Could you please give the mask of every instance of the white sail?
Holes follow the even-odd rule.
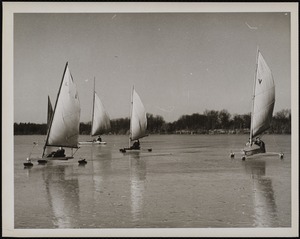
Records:
[[[258,50],[257,68],[255,80],[254,92],[253,107],[251,127],[250,137],[252,138],[259,135],[269,128],[272,117],[275,101],[275,86],[273,78],[271,71],[260,52]]]
[[[94,101],[93,108],[92,127],[91,134],[92,136],[99,135],[110,130],[111,125],[110,124],[110,119],[101,101],[96,92],[94,92]]]
[[[131,122],[130,132],[131,134],[131,140],[136,140],[138,139],[146,136],[147,121],[145,109],[143,104],[139,96],[133,88],[132,99],[132,103]]]
[[[51,123],[46,142],[46,146],[57,146],[77,148],[78,146],[79,127],[80,121],[80,106],[78,93],[67,63],[65,69],[61,84],[56,101]]]

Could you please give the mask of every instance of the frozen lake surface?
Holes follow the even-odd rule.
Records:
[[[128,145],[128,136],[102,136],[102,139],[108,143],[104,146],[81,146],[74,158],[67,161],[54,161],[44,165],[39,165],[35,162],[33,168],[24,168],[23,163],[31,151],[33,141],[38,142],[32,153],[32,157],[41,156],[45,136],[14,136],[14,228],[172,228],[224,228],[291,227],[291,135],[265,135],[263,139],[269,152],[285,152],[283,161],[275,154],[258,155],[242,161],[239,152],[234,159],[228,157],[231,151],[240,152],[246,142],[248,135],[151,135],[141,140],[141,147],[152,148],[152,152],[142,151],[136,154],[121,154],[118,149]],[[86,158],[88,163],[84,166],[78,166],[78,158]],[[80,136],[80,141],[89,139],[89,136]]]

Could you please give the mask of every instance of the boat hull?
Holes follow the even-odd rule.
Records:
[[[122,153],[137,153],[143,151],[151,152],[153,150],[149,148],[150,149],[137,149],[123,148],[124,149],[120,149],[118,150]]]
[[[245,156],[249,156],[257,154],[264,153],[266,152],[265,149],[262,148],[257,145],[254,144],[250,146],[246,146],[243,150],[243,152]]]
[[[30,162],[25,162],[24,165],[26,167],[30,167],[34,165]]]
[[[75,158],[71,156],[67,156],[63,157],[50,157],[36,158],[31,160],[35,160],[40,164],[45,164],[49,161],[59,160],[66,161],[70,159],[71,159]]]
[[[39,164],[46,164],[47,162],[47,160],[45,159],[39,159],[37,160]]]
[[[82,165],[87,164],[87,161],[84,159],[80,159],[82,160],[78,160],[78,163]]]
[[[84,142],[79,142],[79,145],[106,145],[107,143],[106,142],[92,141],[86,141]]]
[[[119,151],[123,153],[127,153],[131,152],[132,153],[136,153],[142,151],[139,149],[134,149],[126,148],[122,148],[124,149],[119,149]]]
[[[73,157],[71,156],[67,156],[63,157],[50,157],[45,159],[54,160],[66,160],[73,159]]]

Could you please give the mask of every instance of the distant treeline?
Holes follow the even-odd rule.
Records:
[[[147,114],[147,130],[149,134],[213,134],[218,133],[225,134],[227,133],[232,134],[247,133],[249,132],[251,119],[250,113],[239,115],[238,114],[232,115],[226,110],[217,111],[213,110],[205,110],[202,114],[182,115],[177,121],[171,122],[165,122],[162,116],[157,115]],[[273,117],[271,122],[271,126],[267,133],[274,134],[291,134],[291,110],[285,109],[276,113]],[[47,132],[46,124],[26,123],[14,123],[14,135],[21,135],[40,134],[45,135]],[[130,126],[130,118],[120,118],[111,120],[111,130],[108,134],[128,134]],[[80,123],[80,134],[86,135],[90,134],[91,126],[91,122],[87,123]]]

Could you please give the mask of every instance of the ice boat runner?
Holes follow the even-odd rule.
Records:
[[[146,112],[143,104],[139,96],[133,86],[132,93],[131,105],[130,124],[130,129],[129,146],[128,148],[123,148],[119,151],[124,153],[127,151],[141,151],[139,139],[143,138],[143,137],[147,136],[146,132],[147,124]],[[131,147],[130,145],[131,145],[131,141],[135,141]],[[147,149],[148,151],[152,151],[152,149]]]
[[[47,132],[46,141],[43,150],[42,158],[37,161],[41,163],[47,162],[48,159],[67,160],[74,157],[73,148],[78,149],[78,141],[80,118],[80,105],[78,93],[70,71],[67,62],[65,68],[63,76],[57,96],[55,105],[52,116],[50,116],[50,121]],[[46,154],[45,151],[48,147],[59,147],[59,149],[49,154]],[[70,148],[72,149],[72,156],[65,156],[65,151],[63,147]],[[48,114],[48,120],[49,118],[49,112]]]
[[[265,143],[261,140],[261,136],[270,126],[271,121],[275,102],[275,86],[273,77],[271,71],[259,50],[258,49],[257,54],[256,72],[255,74],[252,103],[251,122],[249,142],[247,142],[246,146],[243,150],[244,155],[248,156],[260,153],[266,153]]]
[[[110,123],[110,119],[100,99],[95,90],[95,78],[94,80],[93,98],[92,113],[92,120],[91,133],[91,137],[96,136],[98,137],[90,141],[80,142],[79,143],[80,145],[91,144],[98,144],[103,145],[107,143],[101,140],[101,134],[106,133],[110,130],[111,126]]]

